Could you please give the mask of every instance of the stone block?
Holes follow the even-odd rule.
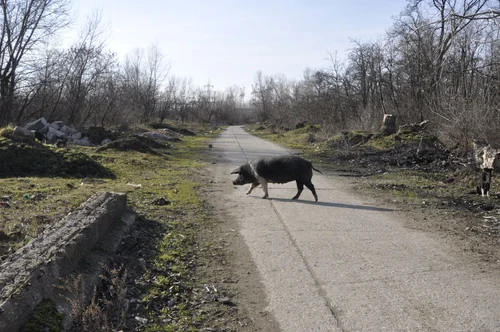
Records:
[[[45,118],[43,117],[41,117],[41,118],[33,122],[29,123],[24,127],[29,130],[33,130],[37,131],[47,126],[48,124]]]
[[[64,126],[64,122],[62,121],[55,121],[53,122],[52,123],[52,127],[54,127],[54,128],[59,130]]]
[[[86,146],[92,146],[91,142],[87,139],[82,139],[78,140],[74,140],[73,143],[77,145]]]
[[[63,132],[52,127],[49,127],[49,133],[53,134],[54,135],[58,138],[62,139],[66,138],[66,134]]]
[[[38,132],[45,135],[47,133],[48,133],[50,127],[48,125],[38,130],[35,130]]]
[[[63,126],[62,126],[59,130],[69,136],[75,133],[76,133],[76,129],[73,128],[65,125]]]
[[[55,285],[61,283],[61,278],[67,277],[74,269],[79,261],[85,256],[105,237],[113,222],[122,215],[126,208],[126,195],[106,192],[91,196],[81,207],[50,227],[39,237],[10,255],[9,259],[0,264],[0,331],[17,331],[26,321],[29,314],[42,299],[51,298],[54,292]]]
[[[14,135],[26,137],[31,138],[35,138],[34,132],[26,128],[20,126],[16,126],[14,129]]]
[[[58,139],[58,137],[54,134],[50,132],[49,132],[45,135],[46,139],[46,143],[51,144],[57,143]]]

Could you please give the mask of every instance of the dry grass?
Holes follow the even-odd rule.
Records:
[[[57,148],[37,143],[33,145],[11,141],[2,136],[3,143],[0,147],[0,154],[6,151],[28,151],[28,157],[36,161],[39,152],[49,157],[42,162],[71,162],[74,168],[50,167],[50,173],[31,162],[24,176],[3,174],[0,179],[4,195],[9,204],[9,208],[0,207],[0,229],[7,238],[0,239],[0,261],[7,258],[10,253],[37,236],[47,227],[77,207],[94,193],[104,191],[127,192],[129,206],[143,216],[136,227],[150,225],[151,229],[144,233],[147,239],[134,244],[130,249],[131,263],[137,262],[138,256],[145,258],[145,271],[131,273],[129,266],[123,266],[112,269],[102,277],[101,284],[107,288],[97,287],[93,294],[85,294],[82,277],[77,276],[62,285],[70,295],[67,300],[71,303],[73,316],[78,323],[74,328],[86,331],[132,329],[138,324],[129,310],[130,285],[143,284],[134,296],[134,307],[155,326],[164,331],[195,330],[202,318],[190,303],[192,276],[194,237],[207,216],[195,192],[199,186],[190,174],[204,165],[200,157],[201,151],[206,148],[206,140],[216,134],[216,131],[209,133],[209,128],[188,128],[193,131],[201,132],[206,129],[206,134],[184,137],[171,149],[164,147],[173,154],[167,156],[164,152],[153,154],[133,150],[123,151],[112,149],[101,151],[91,147]],[[105,171],[103,176],[96,174],[87,176],[77,172],[97,168],[80,167],[87,165],[94,165]],[[155,309],[169,297],[175,298],[175,304],[159,314]],[[170,201],[169,205],[154,205],[161,198]],[[146,245],[142,254],[138,254],[138,246],[143,241]],[[0,166],[10,167],[6,159],[1,159]],[[131,187],[128,183],[141,184],[140,188]]]

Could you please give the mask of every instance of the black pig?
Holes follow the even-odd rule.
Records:
[[[298,199],[303,190],[304,184],[312,193],[316,201],[319,201],[314,186],[311,181],[313,169],[321,174],[321,172],[313,167],[311,162],[304,159],[298,156],[291,155],[283,156],[265,157],[253,160],[239,167],[230,173],[239,175],[233,182],[234,185],[243,185],[249,183],[251,184],[246,194],[250,194],[254,188],[261,184],[265,194],[262,198],[269,198],[267,183],[277,183],[281,184],[293,181],[296,181],[298,192],[292,199]]]

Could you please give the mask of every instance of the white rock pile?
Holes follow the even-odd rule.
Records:
[[[17,126],[14,131],[14,135],[20,135],[26,137],[36,138],[41,141],[51,144],[55,144],[61,142],[72,142],[73,144],[85,146],[91,146],[92,144],[89,138],[76,129],[72,127],[65,125],[63,121],[55,121],[51,123],[47,122],[45,118],[43,117],[35,121],[29,123],[24,126]],[[105,143],[103,140],[103,144],[110,142],[109,138]]]
[[[42,142],[50,144],[64,143],[68,143],[85,146],[89,146],[104,145],[112,142],[112,137],[106,137],[106,130],[103,130],[104,134],[99,135],[89,134],[93,139],[72,127],[65,125],[63,121],[56,121],[49,123],[43,116],[37,120],[29,123],[24,126],[17,126],[14,130],[14,135],[34,140],[35,138]],[[174,128],[178,131],[171,129],[161,129],[160,132],[154,131],[141,133],[140,135],[157,141],[168,141],[172,142],[181,141],[180,136],[187,135],[196,135],[187,129],[180,129]]]

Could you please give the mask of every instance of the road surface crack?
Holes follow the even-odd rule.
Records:
[[[318,291],[319,296],[324,300],[325,304],[332,315],[334,319],[337,323],[337,327],[343,332],[348,331],[343,327],[339,318],[340,314],[336,310],[334,305],[330,301],[326,294],[326,292],[321,285],[320,281],[315,274],[311,266],[305,257],[302,251],[293,237],[290,230],[280,212],[275,205],[271,199],[270,203],[276,214],[286,233],[288,238],[297,252],[301,258],[308,272],[311,276],[315,284]]]

